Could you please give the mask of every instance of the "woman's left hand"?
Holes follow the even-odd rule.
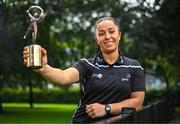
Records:
[[[96,118],[105,116],[106,114],[105,107],[106,106],[98,103],[94,103],[92,104],[86,105],[86,112],[88,115],[89,116],[92,118]]]

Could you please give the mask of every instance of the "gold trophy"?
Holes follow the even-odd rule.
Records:
[[[27,30],[25,36],[24,34],[24,39],[25,39],[28,33],[31,32],[32,34],[32,44],[28,46],[29,56],[27,60],[27,67],[34,69],[37,69],[42,67],[42,59],[41,50],[41,46],[35,43],[37,35],[37,23],[41,21],[45,16],[43,9],[39,6],[32,6],[26,11],[30,19],[30,24]]]

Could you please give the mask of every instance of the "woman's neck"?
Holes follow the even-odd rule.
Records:
[[[110,53],[108,53],[102,52],[103,57],[106,61],[109,65],[110,63],[110,65],[115,63],[119,57],[119,51],[118,50]]]

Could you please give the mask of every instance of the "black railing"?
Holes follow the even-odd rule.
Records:
[[[137,112],[125,113],[111,118],[97,122],[97,124],[103,124],[120,123],[167,123],[171,121],[173,119],[174,115],[174,102],[171,100],[167,99],[163,99],[155,102],[144,107],[143,108],[140,112]]]

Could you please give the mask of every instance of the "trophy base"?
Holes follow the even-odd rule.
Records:
[[[43,67],[41,66],[26,66],[29,68],[34,69],[39,69]]]
[[[28,46],[29,56],[27,60],[27,67],[30,68],[34,69],[38,69],[42,67],[42,57],[41,50],[41,46],[36,44],[32,44],[34,45],[30,45]]]

